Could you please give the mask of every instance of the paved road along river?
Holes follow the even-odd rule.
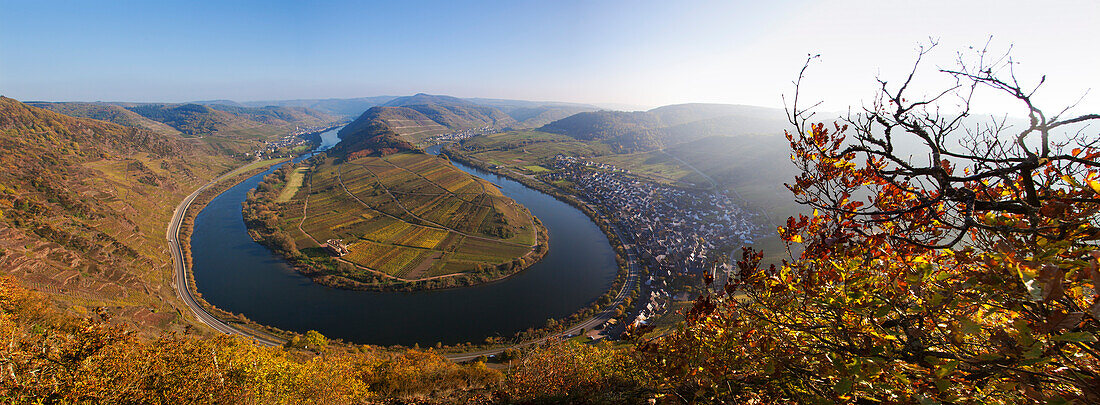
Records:
[[[543,260],[521,273],[501,281],[467,288],[409,293],[386,293],[340,290],[321,286],[294,271],[287,263],[250,239],[243,221],[240,207],[247,194],[270,170],[247,180],[221,194],[203,209],[196,219],[192,240],[193,270],[198,290],[208,302],[223,309],[240,313],[258,322],[293,331],[316,330],[327,336],[357,343],[419,345],[448,344],[468,341],[479,342],[490,336],[510,337],[518,331],[543,325],[548,318],[561,318],[589,304],[609,288],[616,273],[614,253],[607,239],[590,219],[578,210],[554,198],[506,178],[455,163],[458,168],[497,184],[505,194],[530,209],[550,231],[550,252]],[[335,129],[323,134],[320,149],[324,150],[338,142]]]

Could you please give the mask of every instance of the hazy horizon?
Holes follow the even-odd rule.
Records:
[[[1100,12],[1095,2],[997,2],[889,4],[859,0],[816,2],[794,0],[765,4],[746,2],[629,3],[625,2],[483,3],[472,5],[443,2],[361,4],[339,1],[311,3],[107,3],[77,2],[60,4],[1,1],[0,21],[0,94],[21,100],[62,101],[181,102],[226,99],[240,102],[273,100],[342,98],[423,93],[468,97],[552,101],[644,107],[696,102],[782,107],[781,95],[788,92],[808,52],[823,54],[807,78],[810,97],[826,100],[825,109],[839,109],[868,100],[875,92],[875,74],[896,80],[910,69],[918,45],[936,37],[941,44],[924,67],[950,66],[957,51],[983,44],[993,35],[993,49],[1002,50],[1011,45],[1021,79],[1031,84],[1048,76],[1038,102],[1056,109],[1076,101],[1088,89],[1100,86],[1100,80],[1093,72],[1100,56],[1088,51],[1100,28],[1090,23]],[[1078,110],[1095,109],[1100,102],[1095,94],[1083,102]],[[1011,104],[993,102],[979,107],[994,111]]]

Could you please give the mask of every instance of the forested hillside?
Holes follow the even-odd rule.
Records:
[[[538,129],[545,132],[567,135],[577,139],[588,141],[605,141],[610,144],[615,152],[627,152],[651,150],[664,146],[659,129],[661,126],[659,117],[644,112],[597,111],[591,112],[579,113],[548,124]]]
[[[141,128],[166,135],[177,135],[182,134],[179,130],[163,123],[145,117],[119,105],[104,103],[60,102],[28,102],[27,104],[36,107],[45,109],[65,115],[73,117],[88,118],[115,123],[123,126]]]
[[[394,96],[373,96],[369,97],[338,99],[336,98],[326,99],[307,99],[285,100],[253,101],[238,103],[233,103],[238,105],[252,107],[278,106],[285,107],[303,107],[337,116],[348,118],[353,118],[358,116],[368,109],[372,107],[381,105],[395,98]]]
[[[195,104],[144,104],[127,108],[145,117],[166,124],[187,135],[198,135],[259,127],[265,125],[281,126],[294,125],[308,126],[313,125],[322,125],[336,120],[334,116],[298,107],[269,107],[253,108],[218,105],[207,106]]]
[[[221,105],[212,105],[213,109],[226,112],[242,118],[268,125],[285,125],[294,124],[304,126],[322,125],[338,120],[335,116],[322,112],[303,107],[284,107],[274,106],[252,107],[240,107]]]
[[[205,135],[216,134],[231,135],[236,131],[261,129],[267,127],[292,128],[296,126],[304,127],[325,125],[337,121],[338,117],[322,112],[302,107],[279,107],[275,106],[255,107],[237,106],[219,103],[201,104],[162,104],[116,103],[52,102],[36,102],[31,105],[74,117],[90,118],[113,122],[121,125],[142,128],[167,135],[185,134],[190,135]]]
[[[495,108],[518,122],[517,128],[533,128],[581,112],[598,110],[599,108],[591,105],[574,103],[477,98],[462,99],[448,96],[435,96],[423,94],[403,97],[389,96],[377,96],[352,98],[275,100],[236,102],[231,100],[212,100],[196,101],[191,103],[212,106],[220,105],[242,107],[265,107],[269,106],[288,107],[302,107],[336,116],[351,118],[357,117],[370,108],[378,106],[405,106],[415,104],[456,104]],[[489,112],[498,119],[503,119],[499,115]]]
[[[501,99],[479,98],[468,98],[467,101],[486,106],[497,108],[518,122],[515,128],[521,129],[530,128],[536,128],[554,121],[582,112],[595,111],[601,109],[593,105],[576,103]]]
[[[389,127],[412,143],[419,143],[432,136],[472,129],[535,128],[577,113],[598,110],[593,106],[585,104],[477,98],[465,99],[448,96],[419,93],[414,95],[401,97],[383,96],[341,99],[313,99],[237,102],[229,100],[196,101],[190,104],[206,106],[213,110],[228,112],[240,117],[269,124],[272,118],[282,118],[287,121],[308,124],[311,118],[331,120],[335,117],[359,117],[369,111],[376,119],[386,121]],[[77,105],[90,103],[42,103],[44,108],[59,109],[60,107],[45,104],[60,104]],[[132,104],[126,106],[131,108],[139,106]]]

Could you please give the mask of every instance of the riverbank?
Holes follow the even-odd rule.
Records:
[[[277,340],[287,340],[293,333],[254,322],[242,315],[223,310],[206,301],[198,290],[193,271],[193,260],[191,250],[191,238],[193,234],[195,218],[211,201],[223,192],[258,174],[268,170],[273,166],[286,162],[291,158],[281,158],[252,162],[226,174],[231,177],[225,177],[205,188],[187,205],[179,224],[177,242],[180,248],[186,287],[190,296],[202,311],[240,331],[245,335],[255,336],[277,343]]]
[[[345,126],[348,122],[341,122],[341,123],[330,125],[322,129],[314,130],[296,135],[299,137],[306,140],[310,144],[310,148],[307,150],[313,150],[320,146],[323,143],[322,134]]]
[[[569,330],[571,326],[593,316],[597,311],[610,305],[625,312],[627,308],[623,304],[623,299],[627,294],[636,295],[641,285],[636,282],[629,293],[626,292],[627,281],[635,278],[644,268],[636,262],[635,255],[629,252],[619,235],[617,230],[613,228],[609,220],[590,205],[567,193],[545,182],[507,170],[495,169],[490,165],[472,158],[449,148],[440,148],[440,154],[448,158],[473,168],[498,175],[520,183],[527,187],[555,198],[581,211],[602,231],[615,250],[615,258],[619,268],[615,281],[607,293],[593,304],[578,311],[563,320],[565,325],[551,329]],[[611,293],[618,291],[613,301],[601,303],[606,297],[611,297]]]

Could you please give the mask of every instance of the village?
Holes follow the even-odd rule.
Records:
[[[337,127],[344,124],[338,125],[316,126],[296,126],[293,131],[276,140],[270,141],[263,141],[256,150],[244,154],[245,157],[254,158],[258,160],[293,156],[296,152],[301,152],[304,146],[311,143],[311,135],[318,134]]]
[[[425,141],[429,144],[432,144],[450,142],[456,142],[476,136],[481,135],[485,135],[500,132],[500,128],[493,126],[485,126],[483,127],[466,129],[448,133],[432,136]]]
[[[649,276],[642,282],[646,287],[640,301],[636,303],[633,321],[635,325],[646,324],[648,319],[663,312],[670,301],[691,299],[686,293],[672,287],[676,279],[701,279],[705,272],[718,279],[723,279],[731,269],[728,257],[730,251],[744,244],[753,244],[753,237],[764,230],[754,223],[752,215],[723,193],[712,190],[693,190],[662,185],[640,179],[628,171],[611,165],[558,154],[553,161],[554,172],[543,174],[539,177],[549,182],[568,181],[582,200],[603,210],[621,232],[624,242],[638,254],[640,261],[649,269]]]

